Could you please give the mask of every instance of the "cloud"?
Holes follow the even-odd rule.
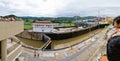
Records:
[[[3,4],[0,4],[0,5],[5,4],[6,4],[6,6],[1,8],[4,9],[6,8],[8,9],[4,11],[5,10],[1,10],[3,11],[3,14],[7,11],[9,13],[7,14],[11,14],[24,15],[22,14],[26,15],[30,16],[28,15],[35,16],[55,16],[57,13],[57,11],[63,9],[65,2],[64,4],[64,0],[59,0],[61,1],[55,0],[40,0],[36,1],[32,0],[16,0],[12,1],[8,0],[1,0],[0,2]]]
[[[94,7],[92,8],[88,8],[84,10],[81,11],[81,15],[84,16],[91,16],[89,15],[94,16],[110,16],[114,17],[120,15],[120,7]]]
[[[86,13],[87,9],[89,13],[91,11],[88,10],[94,7],[120,7],[119,0],[13,0],[15,1],[9,0],[0,0],[0,15],[4,15],[13,14],[20,16],[49,16],[53,17],[60,16],[68,16],[83,15],[81,14],[88,15]],[[90,15],[95,13],[93,12],[94,13],[90,13],[88,14]]]

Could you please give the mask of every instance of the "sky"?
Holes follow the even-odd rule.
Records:
[[[54,17],[69,16],[67,17],[72,16],[85,16],[90,15],[88,16],[97,15],[114,15],[112,16],[116,15],[116,16],[120,14],[120,0],[0,0],[0,15],[3,15],[1,16],[5,15],[14,14],[18,16],[30,16],[45,17]]]

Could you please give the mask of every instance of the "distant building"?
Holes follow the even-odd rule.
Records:
[[[52,32],[55,25],[56,24],[51,23],[53,22],[47,21],[36,21],[38,22],[34,22],[33,25],[33,32]]]
[[[31,31],[36,32],[50,33],[58,33],[67,32],[71,32],[75,30],[72,28],[77,28],[73,26],[74,27],[66,26],[66,27],[61,24],[57,23],[53,23],[49,21],[36,21],[38,22],[34,22],[33,25],[33,30]]]

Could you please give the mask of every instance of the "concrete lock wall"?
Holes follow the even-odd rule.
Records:
[[[26,30],[21,33],[17,35],[17,36],[28,39],[37,40],[42,40],[42,34],[41,33],[33,32],[29,32]]]
[[[81,35],[82,35],[89,32],[100,28],[98,24],[97,26],[94,26],[89,28],[83,29],[76,31],[72,32],[60,33],[51,33],[45,34],[48,36],[53,40],[60,40],[69,38],[74,37]]]

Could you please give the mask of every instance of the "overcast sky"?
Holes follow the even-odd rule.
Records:
[[[101,11],[101,14],[104,13],[103,10],[104,7],[109,7],[109,10],[108,9],[106,8],[108,11],[106,11],[104,12],[108,12],[107,14],[106,15],[110,13],[111,14],[116,14],[116,12],[118,16],[120,14],[119,10],[120,12],[120,0],[0,0],[0,15],[3,15],[14,14],[18,16],[38,16],[40,17],[45,16],[43,17],[47,16],[50,17],[65,16],[85,15],[92,15],[97,12],[100,11]],[[115,10],[110,9],[111,6],[111,8],[115,7],[119,9],[118,10],[119,11],[114,11],[117,10],[116,8]],[[97,8],[98,9],[93,9],[93,8]],[[96,12],[92,12],[91,11],[93,11],[94,11]],[[90,9],[92,10],[90,11],[89,12]],[[91,12],[91,13],[88,13],[90,12]],[[109,12],[110,11],[109,13],[108,10]]]

